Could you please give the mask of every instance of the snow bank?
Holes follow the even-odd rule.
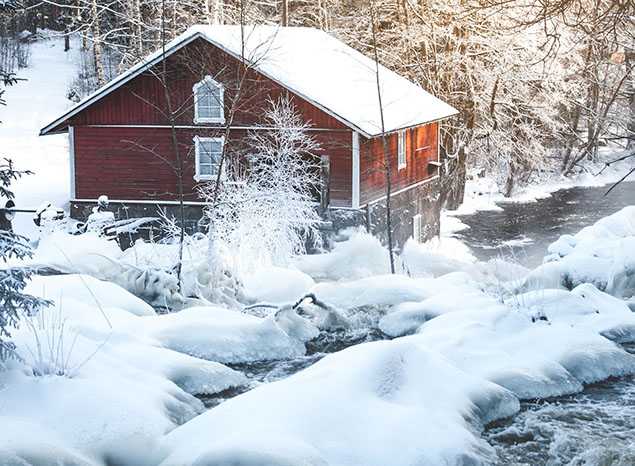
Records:
[[[32,258],[24,263],[37,268],[47,268],[66,273],[84,273],[96,276],[102,275],[102,270],[110,268],[121,257],[122,253],[116,242],[107,240],[94,233],[88,233],[76,236],[60,231],[55,231],[41,238]]]
[[[450,294],[456,292],[458,287],[473,283],[467,274],[460,272],[455,272],[436,279],[430,278],[423,278],[415,279],[402,275],[381,275],[357,280],[319,283],[312,289],[317,297],[340,308],[351,308],[367,306],[391,306],[405,302],[420,302],[433,296],[446,293]]]
[[[359,345],[328,356],[309,368],[285,380],[265,385],[230,400],[187,423],[166,436],[159,449],[162,466],[191,464],[292,465],[304,464],[327,465],[448,464],[481,464],[495,461],[494,450],[477,436],[483,423],[513,414],[518,408],[518,401],[512,394],[496,385],[465,374],[434,352],[405,341],[386,341]]]
[[[277,267],[270,267],[261,270],[255,274],[244,278],[243,282],[244,292],[249,301],[263,303],[283,303],[296,301],[309,291],[315,284],[312,278],[308,275],[297,270]]]
[[[21,458],[33,464],[50,464],[56,461],[66,464],[149,464],[148,455],[163,435],[203,411],[203,404],[191,394],[212,394],[245,384],[247,380],[243,375],[218,363],[202,360],[161,347],[158,341],[132,331],[144,321],[158,318],[147,304],[116,285],[84,275],[36,277],[26,291],[55,300],[54,305],[41,310],[36,316],[23,318],[20,328],[11,333],[22,361],[9,361],[7,370],[0,374],[0,429],[11,434],[0,439],[0,458],[20,464]]]
[[[515,304],[521,307],[521,311],[526,313],[535,319],[544,318],[553,326],[566,326],[578,328],[598,333],[610,339],[621,343],[626,342],[635,342],[635,304],[621,300],[600,291],[591,284],[582,284],[570,291],[566,290],[544,290],[523,294],[515,297],[510,304]]]
[[[398,304],[391,309],[389,314],[381,318],[379,322],[379,328],[386,334],[393,337],[414,333],[423,323],[444,313],[471,308],[477,309],[492,305],[495,301],[474,286],[467,285],[457,288],[454,293],[445,293],[433,296],[418,303],[407,302]]]
[[[86,306],[94,309],[119,308],[137,316],[147,316],[156,314],[153,308],[145,302],[113,283],[99,280],[88,275],[75,274],[71,275],[41,276],[34,276],[27,286],[25,292],[55,301],[57,307],[64,308],[65,301],[71,299],[83,303],[85,306],[68,306],[68,309],[64,309],[66,315],[70,315],[79,320],[84,320],[84,316],[78,315],[76,311],[82,311]],[[102,314],[102,318],[108,319],[107,315]]]
[[[594,332],[568,326],[554,326],[545,321],[532,319],[521,312],[508,308],[501,303],[491,302],[489,306],[482,306],[477,309],[458,311],[444,314],[423,324],[417,331],[416,335],[404,338],[437,351],[447,357],[463,370],[501,385],[523,399],[544,398],[582,391],[583,383],[591,383],[613,376],[619,376],[635,372],[635,357],[626,352],[610,341]]]
[[[492,259],[486,262],[477,262],[470,252],[468,247],[454,238],[440,238],[440,240],[435,239],[427,243],[422,244],[410,239],[406,244],[401,256],[409,276],[416,277],[438,277],[448,273],[459,271],[466,272],[472,279],[487,285],[500,286],[508,282],[523,279],[530,270],[514,262],[501,259]]]
[[[387,249],[382,246],[378,239],[361,229],[345,231],[344,236],[349,235],[345,240],[335,243],[331,251],[321,254],[299,256],[293,259],[293,264],[300,270],[317,280],[338,280],[345,279],[349,280],[363,278],[390,272],[389,255]]]
[[[600,220],[593,225],[585,228],[575,235],[564,235],[548,247],[550,255],[545,258],[545,263],[530,273],[520,288],[521,291],[541,290],[545,288],[566,289],[570,290],[583,283],[591,283],[597,288],[618,297],[627,298],[635,295],[635,206],[629,206],[610,216]]]
[[[32,258],[15,265],[26,265],[36,268],[66,273],[85,274],[115,283],[151,304],[159,306],[180,306],[184,300],[178,291],[178,281],[176,276],[146,262],[139,266],[131,265],[128,259],[130,252],[123,253],[115,241],[110,241],[91,232],[76,236],[60,231],[56,231],[41,238]],[[133,251],[138,258],[141,255]]]
[[[197,307],[189,308],[173,314],[158,316],[152,319],[144,319],[135,331],[144,333],[161,342],[165,347],[203,359],[225,363],[240,363],[298,357],[306,354],[305,343],[318,335],[318,330],[312,323],[297,314],[288,306],[282,310],[263,318],[257,317],[217,307]]]
[[[457,240],[453,238],[443,238],[439,241],[433,241],[422,244],[412,239],[407,240],[402,252],[401,257],[410,276],[417,277],[437,277],[452,272],[466,269],[469,265],[475,261],[468,248]]]

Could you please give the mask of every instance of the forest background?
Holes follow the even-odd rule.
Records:
[[[495,178],[501,192],[510,197],[517,188],[540,178],[572,174],[584,169],[584,161],[597,160],[603,147],[611,147],[615,159],[632,157],[635,150],[635,3],[631,0],[531,0],[199,0],[181,1],[157,0],[94,0],[24,1],[0,0],[0,80],[10,85],[28,61],[28,42],[41,28],[56,31],[67,37],[78,34],[85,53],[78,77],[69,90],[68,98],[78,101],[193,24],[264,24],[314,27],[322,29],[369,56],[374,56],[373,30],[375,31],[379,62],[454,106],[460,113],[442,126],[440,137],[443,175],[442,200],[451,209],[461,203],[466,177],[488,175]]]

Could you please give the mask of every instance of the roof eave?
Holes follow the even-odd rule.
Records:
[[[459,114],[459,113],[456,109],[452,109],[455,111],[453,113],[430,120],[420,122],[410,125],[392,129],[388,131],[376,133],[366,137],[371,138],[381,137],[382,135],[386,135],[391,134],[396,132],[410,129],[425,125],[434,123],[451,118]]]

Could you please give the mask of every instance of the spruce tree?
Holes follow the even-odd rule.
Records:
[[[0,236],[0,256],[5,265],[0,270],[0,362],[9,358],[18,356],[15,352],[15,345],[11,340],[10,327],[17,328],[21,313],[32,314],[45,305],[49,302],[22,292],[33,272],[32,268],[24,267],[13,267],[7,266],[8,259],[14,257],[20,259],[32,256],[32,251],[26,238],[11,231],[10,223],[5,221],[1,223]],[[14,193],[8,189],[12,181],[29,172],[15,170],[11,161],[6,159],[0,165],[0,199],[4,199],[3,203],[14,198]],[[6,210],[0,209],[0,214],[5,218]]]

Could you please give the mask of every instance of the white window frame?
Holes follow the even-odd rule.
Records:
[[[206,142],[220,143],[221,149],[221,159],[223,150],[225,139],[224,137],[204,137],[194,136],[195,150],[195,174],[194,178],[197,182],[202,181],[208,181],[217,179],[218,174],[204,175],[201,174],[200,165],[200,157],[201,143]],[[225,179],[225,163],[221,168],[221,179]]]
[[[400,170],[407,168],[406,145],[406,131],[397,131],[397,148],[398,170]]]
[[[199,82],[193,86],[194,104],[194,124],[203,123],[217,123],[224,124],[225,122],[224,107],[224,86],[213,79],[211,76],[207,75]],[[219,101],[220,113],[220,117],[203,117],[199,116],[199,94],[201,89],[208,90],[214,89],[216,88],[220,89],[220,97]]]

